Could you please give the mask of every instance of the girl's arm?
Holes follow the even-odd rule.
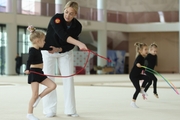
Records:
[[[139,63],[137,63],[136,66],[140,68],[141,68],[141,64]]]

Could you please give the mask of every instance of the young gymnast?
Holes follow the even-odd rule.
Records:
[[[140,92],[145,95],[147,96],[146,91],[145,93],[144,89],[149,80],[149,77],[145,75],[142,75],[141,73],[143,69],[141,66],[144,65],[145,57],[147,56],[148,52],[148,48],[146,44],[145,43],[141,43],[137,42],[134,44],[136,47],[136,58],[133,66],[130,73],[129,77],[136,90],[135,89],[135,93],[134,93],[132,101],[130,105],[135,108],[138,108],[137,104],[136,106],[136,101],[137,97]],[[143,79],[144,81],[141,86],[140,88],[140,84],[139,81]]]
[[[44,32],[40,30],[36,30],[33,26],[28,26],[27,30],[30,32],[30,41],[32,42],[32,46],[29,50],[29,56],[27,62],[25,73],[28,74],[28,84],[31,84],[32,94],[32,96],[29,103],[28,113],[26,117],[30,120],[40,120],[34,116],[33,113],[33,108],[37,106],[38,103],[41,99],[43,97],[47,94],[49,93],[56,88],[56,84],[51,80],[44,75],[44,76],[36,74],[29,72],[32,71],[38,72],[42,74],[43,74],[42,67],[43,69],[43,63],[42,56],[40,48],[41,48],[44,46],[45,42],[45,34]],[[45,88],[39,95],[39,84],[41,84],[47,86],[46,90]]]
[[[157,44],[153,43],[149,46],[149,53],[145,59],[147,61],[147,65],[146,66],[151,69],[155,69],[154,68],[157,64]],[[151,85],[152,83],[153,80],[153,92],[156,98],[160,98],[159,97],[157,93],[157,79],[155,75],[154,74],[147,71],[145,71],[145,73],[150,79],[150,80],[146,86],[144,90],[146,93],[148,89]]]

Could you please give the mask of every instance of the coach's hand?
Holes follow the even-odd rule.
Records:
[[[53,54],[54,53],[61,52],[62,50],[62,48],[59,48],[52,46],[49,47],[53,49],[48,51],[48,52]]]

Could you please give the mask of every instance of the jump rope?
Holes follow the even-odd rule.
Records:
[[[39,73],[40,72],[30,71],[30,73],[38,74],[44,76],[54,77],[58,77],[65,78],[74,76],[78,74],[84,70],[87,64],[90,57],[90,55],[91,53],[99,57],[108,61],[109,62],[111,62],[111,60],[96,53],[97,52],[92,52],[94,51],[87,49],[89,50],[84,50],[82,51],[87,51],[88,53],[88,55],[85,63],[82,69],[81,69],[77,72],[73,74],[65,76],[52,75]],[[179,95],[179,93],[177,89],[174,85],[173,83],[172,85],[172,82],[168,80],[159,73],[154,70],[149,68],[145,66],[142,66],[142,68],[145,68],[147,72],[154,74],[162,78],[163,78],[164,82],[165,80],[169,86]]]
[[[86,67],[87,64],[90,57],[90,55],[91,53],[99,57],[108,61],[109,62],[111,62],[111,60],[96,53],[97,52],[92,52],[94,51],[87,49],[89,50],[84,50],[82,51],[87,51],[88,53],[88,55],[85,63],[82,69],[81,69],[77,72],[73,74],[65,76],[52,75],[44,74],[38,72],[32,71],[29,72],[31,73],[38,74],[44,76],[54,77],[58,77],[65,78],[74,76],[78,74],[83,71]]]
[[[156,71],[152,69],[145,66],[143,66],[141,67],[146,69],[144,70],[150,73],[154,74],[162,78],[174,91],[179,95],[179,93],[177,89],[171,81],[167,79],[159,73]]]

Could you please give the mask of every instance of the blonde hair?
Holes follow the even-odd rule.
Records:
[[[30,33],[30,37],[29,38],[32,43],[34,43],[34,39],[36,38],[40,38],[39,39],[45,36],[45,32],[41,30],[36,30],[36,28],[34,26],[30,25],[27,27],[27,29]]]
[[[72,7],[74,9],[76,14],[77,14],[78,10],[78,3],[76,2],[71,1],[67,2],[64,8],[64,10],[69,7]]]
[[[136,46],[136,57],[141,53],[139,51],[143,49],[143,48],[147,46],[147,44],[138,42],[137,42],[133,45]]]
[[[149,47],[152,48],[152,47],[157,48],[158,47],[156,43],[153,42]]]

